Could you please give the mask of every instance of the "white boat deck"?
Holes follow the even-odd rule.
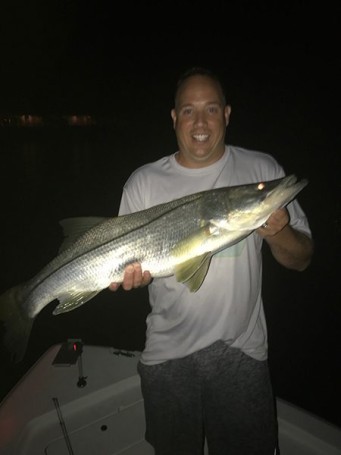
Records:
[[[153,455],[153,450],[144,440],[144,413],[139,378],[136,371],[139,352],[118,354],[115,348],[84,345],[81,361],[69,366],[62,365],[56,366],[51,364],[60,350],[61,344],[51,348],[27,373],[3,401],[0,406],[0,455],[99,455]],[[278,410],[279,434],[281,455],[341,455],[341,429],[330,424],[278,398],[277,402]],[[79,387],[79,380],[87,382],[84,387]]]

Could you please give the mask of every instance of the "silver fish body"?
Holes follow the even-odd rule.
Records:
[[[138,212],[101,221],[81,235],[57,256],[35,276],[25,284],[15,287],[0,297],[0,319],[5,321],[7,332],[4,343],[19,357],[23,355],[33,319],[45,306],[56,299],[60,302],[54,310],[54,314],[70,311],[87,302],[111,283],[122,281],[125,267],[132,262],[140,262],[143,270],[149,270],[154,278],[175,275],[177,280],[187,286],[191,292],[197,291],[205,278],[212,256],[219,251],[238,242],[263,224],[275,210],[288,204],[308,184],[307,180],[297,181],[296,177],[292,175],[284,178],[266,182],[214,189],[200,192]],[[10,331],[18,319],[23,321],[21,326],[27,326],[23,337],[18,329]],[[75,220],[66,220],[64,224],[72,224]]]

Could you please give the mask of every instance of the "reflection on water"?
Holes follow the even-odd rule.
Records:
[[[116,214],[123,184],[131,171],[141,164],[161,156],[158,151],[151,149],[141,155],[129,134],[107,128],[44,128],[36,130],[1,129],[2,166],[1,171],[1,256],[3,265],[0,291],[29,278],[55,256],[62,238],[58,220],[71,216],[111,216]],[[340,361],[340,342],[336,335],[339,331],[340,313],[337,266],[332,246],[337,234],[332,231],[326,240],[319,218],[322,210],[328,212],[329,206],[334,206],[333,195],[315,195],[323,204],[316,213],[314,203],[314,186],[302,195],[304,208],[308,211],[317,244],[317,250],[312,267],[302,274],[286,270],[275,264],[266,248],[264,252],[264,295],[269,328],[270,363],[275,391],[279,396],[306,408],[341,426],[341,418],[336,405],[341,380]],[[105,291],[79,309],[56,317],[52,316],[53,303],[44,308],[36,319],[25,360],[21,366],[13,366],[3,354],[6,375],[1,374],[1,398],[47,348],[68,338],[82,338],[85,343],[110,345],[124,349],[141,350],[144,343],[145,319],[149,309],[146,289],[129,292],[120,290],[115,294]],[[162,154],[169,153],[174,150],[163,150]]]

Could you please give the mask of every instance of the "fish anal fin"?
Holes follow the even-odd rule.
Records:
[[[201,286],[203,282],[208,271],[212,255],[210,252],[208,252],[179,264],[175,268],[175,276],[178,281],[184,283],[188,288],[192,292],[196,292]]]
[[[57,315],[63,313],[71,311],[81,306],[96,296],[101,290],[96,290],[94,291],[73,291],[66,294],[64,296],[58,297],[59,303],[53,311],[53,315]]]

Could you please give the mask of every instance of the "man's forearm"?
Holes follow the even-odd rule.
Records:
[[[270,236],[265,238],[275,259],[282,265],[287,268],[299,271],[305,270],[308,266],[310,264],[313,252],[313,240],[303,233],[294,229],[290,225],[286,225],[280,232],[273,236]]]

